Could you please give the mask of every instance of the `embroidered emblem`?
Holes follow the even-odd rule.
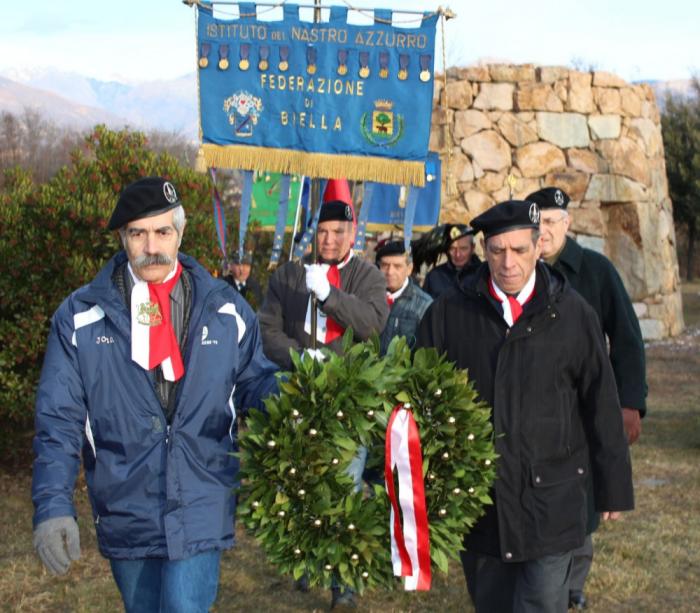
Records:
[[[163,185],[163,190],[164,196],[169,203],[173,204],[178,201],[177,193],[173,184],[166,181]]]
[[[381,99],[374,102],[375,110],[371,112],[367,112],[363,113],[360,123],[362,134],[367,141],[374,145],[385,147],[389,147],[393,146],[402,138],[404,130],[404,125],[403,116],[398,114],[394,114],[393,109],[394,103],[389,100]]]
[[[158,303],[149,301],[141,303],[137,306],[137,320],[140,324],[149,326],[150,327],[160,325],[162,322],[162,315]]]
[[[253,130],[263,109],[262,100],[246,91],[240,90],[224,100],[223,109],[228,115],[229,124],[234,127],[234,132],[236,136],[243,137],[251,137],[253,134]]]
[[[564,205],[564,196],[561,190],[557,189],[554,194],[554,199],[556,204],[561,207]]]
[[[540,213],[538,205],[535,203],[531,203],[529,210],[529,218],[533,224],[538,224],[540,221]]]

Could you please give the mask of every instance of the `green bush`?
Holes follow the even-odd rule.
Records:
[[[72,153],[71,162],[46,183],[36,185],[28,172],[16,168],[5,173],[0,192],[0,259],[5,267],[0,279],[0,418],[3,424],[3,433],[0,437],[0,460],[26,459],[29,438],[26,432],[32,428],[33,407],[51,316],[63,299],[72,291],[90,281],[105,263],[120,247],[116,233],[107,232],[106,225],[119,194],[126,185],[141,177],[155,175],[167,177],[175,184],[186,209],[188,222],[182,249],[212,271],[218,267],[220,258],[213,221],[209,177],[181,165],[173,156],[149,150],[146,137],[141,133],[126,131],[115,132],[99,125],[85,139],[82,147]]]

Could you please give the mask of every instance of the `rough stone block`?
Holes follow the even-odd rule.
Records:
[[[586,147],[590,144],[589,132],[586,118],[583,114],[569,113],[557,113],[541,112],[536,115],[537,121],[537,129],[539,137],[544,140],[552,143],[562,148],[577,147]]]
[[[513,95],[515,88],[512,83],[482,83],[480,87],[480,91],[473,104],[474,108],[484,110],[500,110],[509,111],[513,109]]]
[[[590,128],[592,138],[597,139],[615,139],[620,136],[621,128],[621,117],[618,115],[591,115],[588,119],[588,124]]]

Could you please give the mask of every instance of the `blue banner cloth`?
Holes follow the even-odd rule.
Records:
[[[282,21],[258,21],[255,4],[239,3],[240,17],[224,20],[213,15],[211,4],[198,4],[199,87],[203,152],[208,165],[301,174],[314,177],[336,177],[423,186],[433,103],[433,68],[437,12],[418,16],[414,27],[392,26],[392,11],[374,10],[374,23],[365,25],[348,24],[346,7],[332,6],[328,22],[315,23],[299,20],[299,5],[286,3]]]
[[[426,173],[425,188],[412,187],[408,190],[398,185],[371,183],[371,200],[362,203],[362,212],[368,203],[370,208],[366,215],[368,231],[378,231],[392,229],[396,226],[403,226],[410,221],[410,230],[426,231],[434,227],[438,222],[441,199],[441,164],[438,154],[434,152],[430,152],[426,165]],[[412,194],[416,194],[414,216],[412,220],[406,218],[411,212],[409,206]],[[370,185],[365,183],[365,200],[367,200],[367,191]],[[405,235],[409,228],[404,228]]]

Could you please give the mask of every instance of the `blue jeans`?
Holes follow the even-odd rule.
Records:
[[[126,613],[206,613],[215,602],[217,593],[221,551],[208,551],[183,560],[171,560],[160,558],[129,560],[110,559],[112,572],[123,599]]]

